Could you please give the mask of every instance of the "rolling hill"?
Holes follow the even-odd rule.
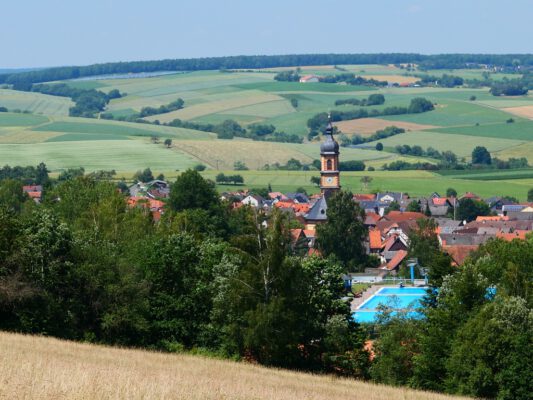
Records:
[[[117,88],[125,96],[110,101],[107,111],[118,117],[131,115],[145,107],[159,107],[181,98],[186,102],[183,109],[147,117],[147,121],[167,122],[177,118],[188,122],[216,124],[231,118],[246,127],[252,123],[271,124],[281,131],[303,137],[304,144],[260,142],[243,139],[219,140],[212,133],[160,125],[68,117],[68,109],[74,103],[68,98],[0,88],[0,105],[19,112],[0,113],[0,160],[2,164],[35,165],[43,160],[54,173],[72,167],[84,166],[87,171],[98,169],[113,169],[126,178],[136,171],[148,167],[169,176],[202,162],[208,169],[232,170],[234,161],[244,161],[253,171],[276,162],[283,164],[293,157],[307,164],[319,156],[319,143],[307,139],[307,120],[318,113],[330,110],[347,111],[357,107],[349,105],[334,105],[337,100],[356,99],[361,100],[376,92],[385,95],[385,104],[366,108],[378,110],[393,106],[406,106],[414,97],[424,97],[437,104],[434,111],[419,114],[397,115],[342,122],[339,127],[349,137],[354,134],[369,135],[375,130],[394,125],[406,128],[406,133],[381,140],[386,150],[381,152],[358,148],[341,148],[341,160],[360,160],[377,169],[386,163],[401,160],[413,162],[437,162],[426,159],[401,156],[393,151],[396,145],[432,147],[440,151],[450,150],[468,161],[473,148],[479,145],[486,146],[493,156],[504,159],[525,157],[533,165],[533,123],[532,119],[533,96],[493,97],[486,88],[396,87],[392,86],[380,88],[322,83],[276,82],[272,77],[288,67],[239,71],[199,71],[148,76],[141,75],[100,77],[63,81],[70,86],[107,92]],[[397,83],[410,83],[413,78],[406,70],[393,65],[353,65],[333,66],[321,65],[301,67],[301,74],[330,75],[349,71],[367,78],[387,80]],[[516,176],[512,181],[514,195],[523,198],[532,182]],[[426,181],[425,192],[450,184],[439,175],[433,174],[432,179]],[[446,72],[469,78],[482,77],[482,70],[454,70]],[[292,189],[302,185],[313,190],[309,182],[297,179],[285,184]],[[499,186],[488,185],[491,194],[501,195],[501,179]],[[347,179],[345,187],[360,191],[359,185]],[[402,177],[394,172],[387,172],[389,177],[402,184]],[[173,139],[170,150],[162,144],[165,138]],[[503,79],[506,74],[492,74],[493,79]],[[160,138],[160,144],[153,144],[152,137]],[[367,172],[378,181],[383,177]]]
[[[315,375],[261,367],[254,365],[181,354],[166,354],[106,347],[34,336],[27,336],[0,332],[0,398],[60,399],[153,399],[233,399],[282,400],[286,399],[329,400],[380,400],[397,399],[430,400],[460,399],[455,397],[432,393],[372,384],[354,380]]]

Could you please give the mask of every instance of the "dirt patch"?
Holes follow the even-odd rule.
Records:
[[[529,105],[531,106],[523,106],[515,107],[503,108],[503,111],[505,111],[518,116],[526,118],[533,119],[533,105]]]
[[[359,119],[349,120],[334,123],[340,131],[346,134],[351,134],[370,135],[389,126],[394,126],[405,129],[407,131],[419,131],[429,129],[439,128],[439,126],[418,124],[409,122],[389,120],[385,120],[377,118],[363,118]]]
[[[363,75],[364,78],[369,79],[374,79],[380,81],[386,81],[391,84],[395,83],[400,84],[406,83],[409,84],[414,83],[420,80],[420,78],[412,77],[413,76],[392,75]]]

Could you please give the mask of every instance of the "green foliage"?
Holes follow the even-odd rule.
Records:
[[[381,142],[378,142],[375,147],[376,150],[378,151],[382,151],[384,146],[383,145]]]
[[[177,177],[176,181],[172,184],[168,204],[173,211],[180,211],[188,209],[201,209],[208,210],[220,204],[218,196],[211,182],[206,181],[197,171],[191,170],[187,170]]]
[[[493,96],[513,96],[526,95],[528,92],[528,87],[520,80],[516,79],[514,80],[510,80],[499,82],[495,82],[491,85],[490,92]]]
[[[374,348],[375,358],[372,363],[370,370],[370,374],[373,380],[389,385],[405,385],[409,383],[413,373],[412,365],[414,356],[418,351],[417,337],[420,327],[420,323],[401,314],[394,317],[390,315],[390,310],[383,309],[380,324],[376,326],[377,331],[379,338],[374,344]]]
[[[459,200],[457,208],[457,218],[460,220],[464,220],[468,222],[475,220],[477,216],[485,216],[490,215],[490,209],[488,205],[484,202],[468,198],[463,199]]]
[[[152,181],[154,178],[153,174],[150,168],[147,168],[142,171],[137,171],[134,176],[134,180],[145,183]]]
[[[364,218],[364,212],[357,203],[353,201],[353,196],[351,192],[343,191],[338,191],[331,196],[327,201],[327,222],[318,225],[316,229],[317,243],[318,247],[326,257],[333,256],[342,263],[346,271],[358,271],[364,263],[366,258],[365,252],[363,246],[363,239],[366,234],[366,230],[363,224]]]
[[[243,161],[242,161],[239,160],[234,162],[234,170],[239,171],[249,170],[249,169]]]
[[[284,71],[280,72],[274,76],[274,80],[278,81],[297,82],[299,81],[300,77],[300,76],[297,71],[291,70],[289,71]]]
[[[478,146],[473,149],[472,154],[472,164],[481,164],[490,165],[492,162],[491,156],[487,149],[482,146]]]
[[[233,175],[226,175],[223,173],[219,173],[216,177],[216,183],[219,184],[229,184],[231,183],[235,185],[242,184],[244,183],[244,179],[242,176],[237,174]]]
[[[448,188],[446,191],[446,197],[455,197],[456,199],[457,195],[457,191],[456,190],[452,188]]]
[[[364,162],[356,160],[351,160],[353,161],[342,161],[339,163],[339,167],[340,171],[363,171],[365,170],[365,166]]]
[[[412,200],[407,206],[406,211],[413,212],[421,212],[421,207],[417,200]]]
[[[442,252],[440,249],[439,239],[437,235],[437,223],[432,219],[421,219],[417,221],[417,227],[409,233],[409,251],[408,256],[411,258],[417,258],[419,266],[429,269],[428,276],[431,285],[437,287],[441,285],[445,276],[453,273],[450,257]]]

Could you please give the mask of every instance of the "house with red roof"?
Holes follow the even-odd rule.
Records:
[[[42,185],[26,185],[22,188],[24,193],[25,193],[32,199],[37,203],[40,203],[42,199],[42,195],[43,189]]]
[[[306,75],[302,77],[299,80],[300,83],[306,83],[319,82],[319,77],[316,75]]]

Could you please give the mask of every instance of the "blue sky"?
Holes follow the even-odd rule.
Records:
[[[83,65],[98,62],[252,54],[417,52],[427,54],[459,52],[488,53],[533,53],[533,0],[527,0],[371,0],[283,0],[234,0],[192,0],[128,0],[3,0],[0,22],[0,68],[34,67],[64,65]]]

